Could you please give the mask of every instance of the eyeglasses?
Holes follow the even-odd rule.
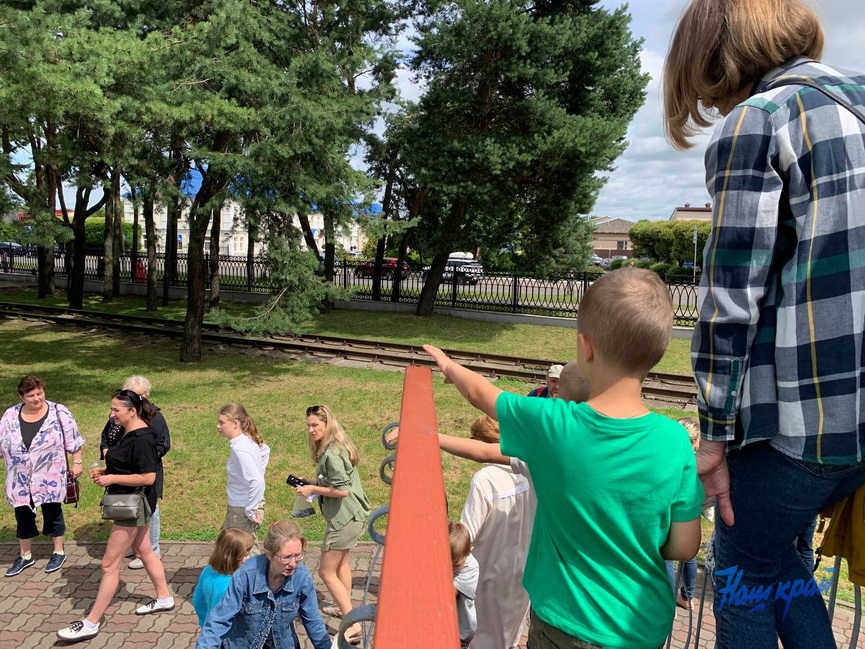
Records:
[[[302,561],[305,556],[305,551],[294,554],[284,555],[276,553],[273,554],[273,557],[283,563],[289,563],[293,561],[298,562]]]
[[[306,414],[307,416],[311,415],[318,414],[320,410],[324,407],[319,405],[313,405],[315,406],[311,406],[306,409]]]

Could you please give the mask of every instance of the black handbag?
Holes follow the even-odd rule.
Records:
[[[56,405],[55,406],[55,415],[62,434],[64,454],[66,461],[66,492],[63,504],[74,504],[77,509],[80,496],[80,486],[77,478],[73,476],[69,468],[69,455],[68,455],[64,429]]]
[[[101,516],[103,520],[137,520],[141,515],[142,511],[146,511],[147,505],[143,491],[139,488],[135,492],[127,494],[110,494],[106,492],[103,496],[101,503],[102,511]]]

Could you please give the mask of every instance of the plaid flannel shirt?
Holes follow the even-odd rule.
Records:
[[[769,439],[780,452],[806,461],[829,464],[860,463],[865,436],[865,127],[851,112],[813,88],[794,85],[764,90],[770,82],[781,77],[804,77],[840,95],[861,110],[865,103],[865,76],[844,72],[798,57],[769,72],[755,87],[751,97],[735,108],[717,128],[705,156],[707,187],[713,198],[713,229],[705,248],[692,358],[697,383],[701,426],[704,439],[744,444]]]

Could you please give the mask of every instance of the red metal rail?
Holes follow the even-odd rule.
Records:
[[[399,442],[396,458],[377,611],[374,641],[374,649],[402,649],[415,646],[425,646],[440,649],[459,648],[459,640],[447,526],[447,514],[430,368],[409,366],[405,374],[401,412]]]

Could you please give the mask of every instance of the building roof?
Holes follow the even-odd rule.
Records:
[[[636,224],[634,222],[623,219],[616,218],[602,221],[596,220],[592,222],[595,224],[595,233],[600,234],[604,233],[609,234],[627,234],[631,228]]]
[[[689,202],[683,206],[674,208],[669,220],[711,220],[712,214],[712,210],[711,203],[706,203],[701,207],[693,207]]]

